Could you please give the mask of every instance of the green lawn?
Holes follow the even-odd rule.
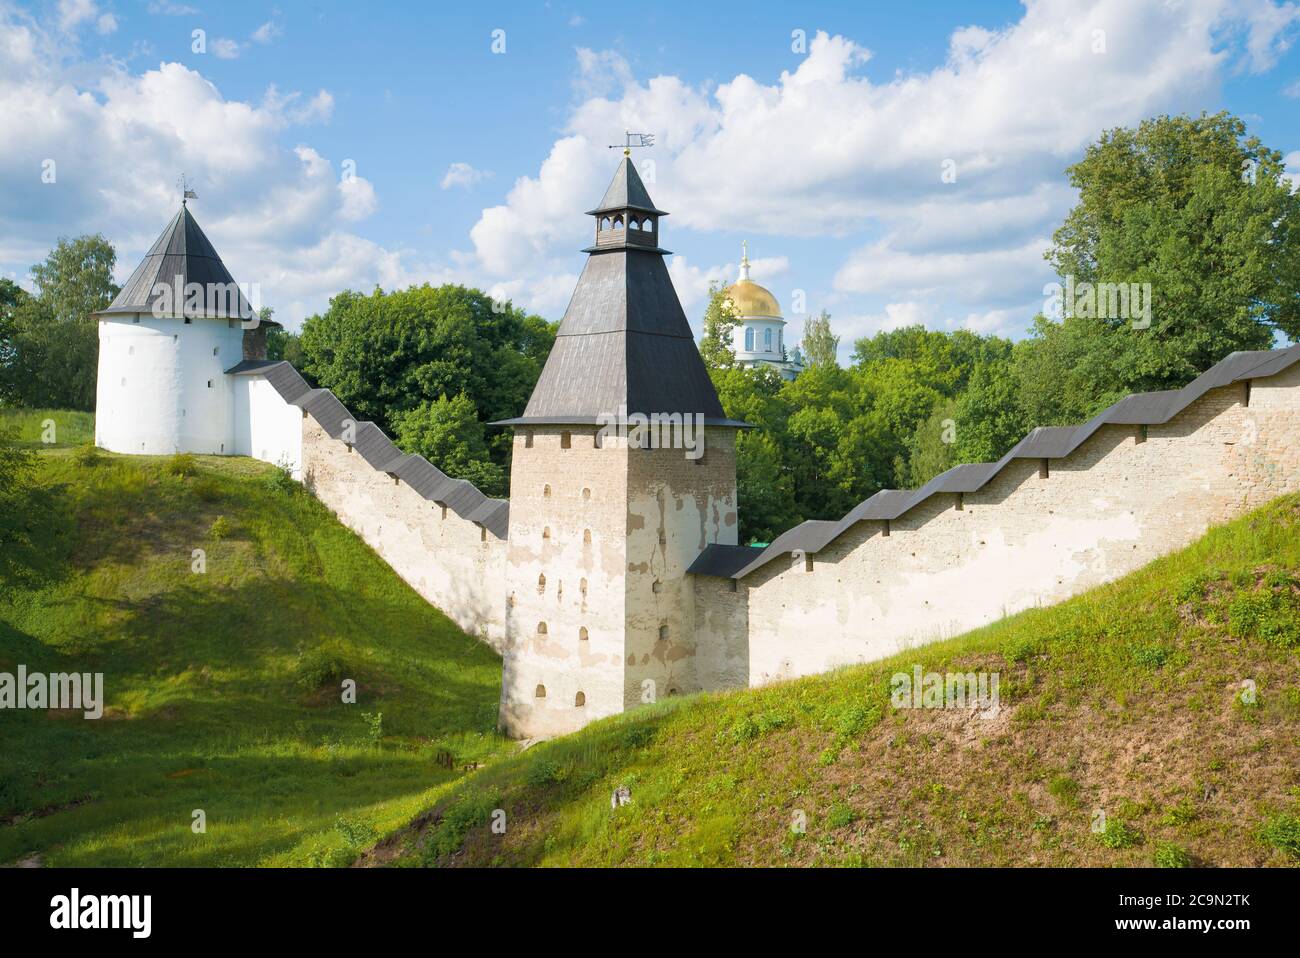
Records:
[[[754,690],[673,700],[601,722],[486,768],[456,785],[410,827],[366,856],[371,863],[406,865],[959,865],[1300,865],[1300,497],[1290,497],[1211,533],[1199,542],[1120,581],[1055,607],[1027,612],[962,637],[871,664]],[[999,673],[1001,712],[994,718],[959,709],[894,709],[890,695],[891,677],[920,663],[925,671]],[[612,809],[610,796],[620,784],[630,788],[631,803]],[[504,835],[490,828],[494,809],[505,812]],[[1243,700],[1243,681],[1253,681],[1256,695]]]
[[[512,747],[494,733],[500,658],[426,603],[319,503],[269,466],[248,459],[121,457],[39,445],[39,488],[29,504],[35,545],[0,558],[0,670],[104,672],[106,713],[99,721],[48,711],[0,711],[0,865],[26,859],[54,866],[340,864],[435,800],[471,763],[491,760]],[[92,427],[75,416],[59,437],[71,445]],[[343,704],[339,683],[350,677],[359,687],[357,704]],[[206,552],[206,573],[192,571],[194,549]],[[191,815],[202,809],[207,833],[195,834]],[[39,411],[18,420],[26,437]]]
[[[0,432],[9,429],[16,429],[19,445],[34,449],[66,448],[94,442],[94,414],[89,412],[74,412],[63,410],[41,409],[18,409],[0,406]]]

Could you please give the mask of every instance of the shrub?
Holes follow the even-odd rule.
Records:
[[[1279,814],[1263,822],[1258,831],[1258,837],[1261,842],[1278,849],[1295,859],[1300,860],[1300,816],[1288,814]]]
[[[789,723],[789,717],[779,712],[767,712],[756,715],[747,715],[735,721],[727,734],[732,741],[740,742],[749,741],[774,729],[779,728]]]
[[[842,828],[852,823],[855,818],[855,813],[851,807],[843,803],[837,803],[831,807],[827,817],[827,823],[830,828]]]
[[[1185,868],[1192,867],[1193,862],[1189,853],[1176,844],[1169,842],[1160,842],[1157,846],[1153,855],[1153,863],[1156,868]]]
[[[286,468],[278,467],[265,477],[264,484],[274,494],[287,496],[292,495],[300,489],[299,483],[293,479],[291,472]]]
[[[92,443],[86,443],[76,447],[72,454],[73,461],[81,468],[95,468],[102,460],[101,451]]]
[[[1131,652],[1134,661],[1137,665],[1153,669],[1160,669],[1168,659],[1169,649],[1160,645],[1137,645],[1132,647]]]
[[[378,832],[372,823],[364,819],[341,816],[335,821],[335,829],[342,837],[347,847],[354,850],[366,847],[374,843],[378,837]]]
[[[300,654],[294,670],[297,683],[306,690],[313,691],[328,685],[339,685],[353,671],[339,647],[332,643],[325,643]]]
[[[1077,805],[1078,795],[1080,788],[1079,784],[1069,776],[1061,775],[1052,778],[1047,787],[1048,792],[1056,798],[1066,807],[1073,807]]]
[[[223,516],[218,516],[211,525],[208,532],[210,538],[219,541],[229,537],[233,530],[233,524]]]
[[[1108,848],[1115,849],[1122,849],[1132,847],[1141,841],[1140,833],[1130,825],[1118,819],[1108,819],[1105,828],[1096,836],[1101,844]]]
[[[446,809],[436,826],[430,830],[424,853],[424,865],[436,864],[437,860],[459,849],[471,829],[488,821],[499,802],[495,796],[465,794]]]
[[[198,464],[194,456],[188,453],[177,453],[168,458],[163,467],[166,474],[180,478],[184,478],[197,474]]]
[[[1300,645],[1300,604],[1289,585],[1280,590],[1267,589],[1241,591],[1232,598],[1227,609],[1228,632],[1235,637],[1253,637],[1280,648],[1293,648]]]
[[[543,760],[534,763],[529,768],[527,776],[527,784],[532,787],[543,787],[561,781],[563,777],[562,769],[554,762],[547,760]]]

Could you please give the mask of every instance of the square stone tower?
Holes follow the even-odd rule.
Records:
[[[658,236],[663,211],[655,207],[626,153],[600,205],[589,213],[597,220],[595,241],[525,415],[501,424],[514,427],[506,582],[506,636],[500,716],[502,729],[517,737],[545,737],[573,731],[591,721],[669,696],[697,690],[693,591],[685,570],[708,545],[737,543],[735,433],[747,424],[726,419],[668,274]]]

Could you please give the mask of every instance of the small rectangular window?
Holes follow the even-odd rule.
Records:
[[[524,435],[525,441],[525,448],[533,448],[533,433],[530,431],[526,431]]]
[[[570,432],[566,431],[561,433],[560,440],[561,440],[560,444],[562,449],[570,449],[571,445],[572,437]]]
[[[212,388],[213,384],[213,380],[208,380],[207,383],[207,388]]]

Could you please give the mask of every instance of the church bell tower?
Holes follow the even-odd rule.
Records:
[[[545,366],[522,417],[500,423],[514,428],[506,575],[506,637],[500,717],[501,729],[516,737],[545,737],[573,731],[592,721],[665,697],[697,690],[693,589],[685,570],[708,545],[737,543],[735,434],[747,424],[726,419],[670,279],[659,240],[662,220],[626,150],[607,192],[594,210],[595,240]]]

